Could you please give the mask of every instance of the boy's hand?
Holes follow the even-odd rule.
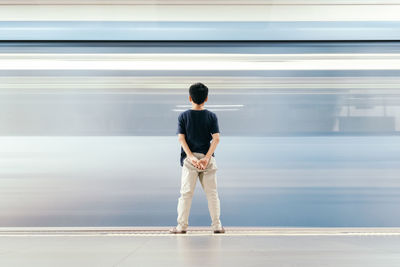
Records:
[[[190,155],[192,156],[188,156],[189,160],[196,168],[200,168],[199,161],[194,155]]]
[[[200,169],[206,169],[207,166],[209,162],[210,159],[211,158],[206,156],[204,157],[203,158],[199,160]]]

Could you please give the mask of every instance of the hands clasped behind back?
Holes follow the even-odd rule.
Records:
[[[205,170],[213,167],[211,161],[212,163],[212,157],[209,158],[204,156],[203,154],[199,154],[197,158],[195,155],[194,155],[185,159],[190,165],[194,167],[198,170]]]

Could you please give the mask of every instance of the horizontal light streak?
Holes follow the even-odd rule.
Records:
[[[184,84],[172,86],[166,83],[164,86],[151,84],[144,85],[128,84],[115,84],[111,81],[108,83],[99,84],[95,83],[92,84],[88,83],[64,83],[14,83],[3,82],[0,78],[0,90],[13,89],[41,89],[45,90],[68,89],[85,89],[89,90],[120,89],[125,91],[150,90],[159,90],[160,93],[171,90],[180,90],[187,89]],[[357,90],[376,89],[395,89],[396,91],[400,88],[400,84],[353,84],[344,82],[340,82],[340,77],[337,78],[337,84],[290,84],[244,84],[240,86],[219,85],[217,86],[213,85],[211,89],[220,90],[267,90],[280,89],[284,90],[297,89],[334,89],[340,90],[353,89]],[[97,77],[93,77],[94,80]]]
[[[75,91],[61,91],[63,92],[55,91],[17,91],[10,91],[6,92],[0,91],[0,95],[16,94],[25,95],[23,94],[30,95],[34,94],[37,95],[41,94],[46,95],[50,94],[61,95],[85,95],[89,94],[102,95],[152,95],[156,96],[163,95],[187,95],[186,91],[178,93],[170,92],[129,92],[115,91],[117,92],[109,91],[99,91],[83,92],[80,90]],[[350,95],[354,93],[363,93],[361,92],[323,92],[325,91],[307,92],[302,91],[298,92],[284,91],[267,92],[269,91],[253,92],[247,92],[217,92],[212,95],[242,95],[244,96],[255,95],[259,96],[264,95],[338,95],[345,96]],[[367,95],[374,95],[378,94],[383,96],[381,97],[388,97],[387,93],[375,92],[371,92]],[[396,98],[389,96],[392,100]]]
[[[204,107],[208,110],[213,111],[237,111],[240,109],[222,109],[222,108],[220,109],[210,108]],[[188,109],[172,109],[172,111],[177,112],[183,112],[187,110]]]
[[[205,107],[215,108],[228,107],[241,107],[245,106],[241,104],[231,104],[233,105],[227,104],[211,105],[209,105],[205,104]],[[192,107],[191,105],[176,105],[176,107],[181,108]]]
[[[77,0],[73,2],[67,1],[61,1],[64,5],[54,5],[52,1],[41,1],[40,6],[36,0],[31,6],[16,5],[17,1],[0,2],[9,4],[0,7],[0,16],[3,21],[161,21],[236,21],[240,22],[245,21],[396,21],[400,19],[398,15],[400,11],[399,1],[353,1],[329,1],[325,0],[311,1],[259,1],[255,2],[241,1],[216,1],[197,1],[193,2],[183,1],[165,2],[161,1],[157,3],[145,1],[134,4],[124,1],[119,1],[111,5],[103,5],[104,1],[97,5],[86,5],[81,1]]]
[[[360,93],[368,95],[374,94],[387,95],[398,95],[400,91],[400,78],[392,77],[245,77],[231,77],[221,76],[215,77],[203,76],[164,76],[142,77],[129,77],[113,76],[109,77],[99,76],[70,76],[18,77],[12,76],[10,77],[0,77],[0,94],[27,94],[31,93],[56,94],[70,93],[77,94],[155,94],[186,94],[191,83],[200,81],[208,85],[213,94],[244,94],[248,95],[279,94],[347,94]]]
[[[0,70],[120,70],[191,70],[195,71],[218,70],[318,70],[396,70],[400,69],[400,54],[270,54],[266,55],[254,54],[145,54],[0,54]]]
[[[148,60],[154,58],[170,58],[174,59],[179,57],[186,58],[211,58],[215,57],[220,58],[225,58],[229,59],[234,58],[244,59],[249,58],[273,58],[277,59],[294,58],[315,58],[328,57],[337,58],[342,57],[346,58],[351,57],[360,58],[374,58],[378,57],[391,58],[400,58],[400,53],[301,53],[297,54],[293,53],[289,54],[248,54],[226,53],[221,54],[215,53],[86,53],[88,54],[82,53],[0,53],[0,58],[20,58],[24,59],[28,58],[43,59],[41,58],[74,59],[97,59],[101,58],[108,59],[125,59],[130,60],[138,58],[143,58]]]

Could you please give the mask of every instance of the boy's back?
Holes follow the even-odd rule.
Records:
[[[189,109],[179,115],[178,120],[178,127],[177,134],[185,134],[187,144],[192,152],[196,152],[205,154],[208,152],[212,138],[212,134],[219,132],[218,120],[216,114],[206,109],[201,110],[197,110]],[[183,162],[187,155],[181,146],[181,156],[180,160],[181,166],[183,166]],[[214,153],[211,155],[214,156]]]

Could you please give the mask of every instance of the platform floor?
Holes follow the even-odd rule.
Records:
[[[0,266],[136,266],[186,266],[227,266],[231,267],[270,266],[365,266],[400,266],[400,228],[237,228],[226,227],[226,234],[214,234],[207,228],[193,228],[185,235],[172,235],[167,232],[168,227],[144,228],[116,227],[112,228],[0,228]]]

